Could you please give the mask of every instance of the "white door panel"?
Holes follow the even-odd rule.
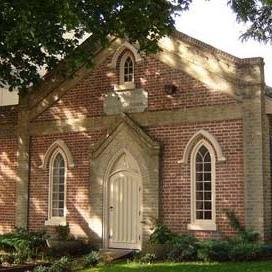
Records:
[[[129,172],[125,170],[116,173],[111,176],[109,182],[109,208],[109,247],[114,248],[124,248],[135,249],[139,248],[140,240],[141,239],[139,229],[140,220],[139,193],[140,189],[139,180],[140,182],[139,176]]]

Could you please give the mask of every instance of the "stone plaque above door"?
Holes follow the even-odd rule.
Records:
[[[107,93],[105,98],[103,108],[104,106],[104,113],[108,115],[112,115],[119,114],[123,112],[125,113],[142,112],[148,107],[148,92],[143,89],[132,89],[134,90],[114,91]]]

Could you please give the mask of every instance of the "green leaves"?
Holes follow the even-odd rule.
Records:
[[[92,40],[106,47],[108,34],[123,38],[127,38],[132,42],[138,42],[142,50],[148,52],[154,52],[158,49],[157,42],[162,36],[167,35],[172,31],[174,23],[173,17],[177,11],[182,11],[188,9],[191,0],[120,0],[46,0],[18,0],[14,1],[2,0],[0,4],[0,86],[7,86],[12,90],[18,87],[21,93],[25,93],[28,87],[37,85],[41,80],[39,72],[42,67],[49,71],[56,67],[59,60],[72,55],[76,64],[70,59],[69,63],[73,66],[80,67],[79,61],[86,60],[86,56],[80,57],[78,53],[72,53],[86,33],[92,36]]]
[[[176,15],[188,9],[193,0],[79,0],[1,0],[0,5],[0,87],[7,87],[11,90],[18,88],[21,94],[25,93],[29,87],[38,85],[42,80],[40,74],[41,69],[53,70],[62,58],[69,57],[64,73],[68,74],[82,65],[87,59],[90,64],[93,56],[86,56],[86,51],[78,49],[74,52],[87,33],[96,47],[98,43],[102,47],[107,47],[109,35],[127,39],[131,42],[138,42],[142,51],[154,53],[159,49],[157,43],[160,38],[171,33],[174,27],[174,19]],[[238,21],[249,23],[248,30],[242,35],[242,39],[252,38],[259,41],[270,42],[272,38],[272,18],[271,14],[272,6],[272,0],[228,0],[226,1],[236,13]]]
[[[260,42],[271,43],[272,39],[272,0],[229,0],[228,3],[236,13],[238,22],[243,21],[241,22],[247,23],[247,30],[241,36],[242,40],[247,40],[251,38]]]

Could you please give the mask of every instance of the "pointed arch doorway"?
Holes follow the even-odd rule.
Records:
[[[131,119],[127,115],[121,114],[117,123],[101,141],[94,146],[91,146],[90,161],[91,170],[90,181],[90,217],[89,226],[91,234],[91,238],[94,245],[105,248],[144,249],[149,244],[150,233],[154,226],[154,219],[158,218],[159,212],[159,144],[151,139],[149,135]]]
[[[110,248],[137,249],[141,249],[141,233],[140,226],[142,211],[141,198],[142,200],[141,194],[142,178],[136,161],[127,151],[122,151],[119,155],[115,157],[109,166],[106,183],[105,182],[106,190],[106,197],[105,201],[107,226],[108,246]]]

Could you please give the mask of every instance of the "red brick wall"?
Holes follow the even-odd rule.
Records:
[[[185,146],[193,135],[200,129],[204,129],[208,131],[216,137],[223,150],[223,153],[226,158],[226,163],[216,163],[216,221],[219,232],[193,232],[200,236],[208,236],[210,235],[218,237],[222,234],[232,234],[233,230],[231,229],[225,216],[224,209],[229,209],[234,210],[239,217],[242,223],[244,223],[244,192],[243,169],[242,120],[235,120],[233,121],[187,124],[172,126],[151,127],[147,130],[150,136],[157,140],[162,146],[161,160],[160,167],[161,191],[160,202],[161,210],[160,216],[163,222],[172,230],[179,233],[187,231],[187,226],[190,222],[191,214],[191,190],[190,165],[181,164]]]
[[[182,108],[188,108],[202,106],[226,104],[235,103],[235,100],[229,96],[212,90],[208,90],[201,82],[191,77],[187,74],[181,71],[173,69],[157,60],[153,57],[149,56],[143,61],[135,65],[135,82],[137,88],[144,88],[148,93],[148,111],[152,111]],[[74,118],[78,118],[84,116],[99,116],[103,114],[103,101],[105,94],[113,89],[113,85],[118,83],[119,75],[118,71],[109,69],[108,65],[112,58],[108,58],[103,64],[98,67],[80,83],[75,87],[70,90],[54,105],[37,118],[37,120],[48,120]],[[174,83],[178,88],[178,94],[173,97],[167,96],[164,91],[164,85],[168,83]]]
[[[160,170],[161,193],[160,198],[160,215],[164,223],[176,232],[185,232],[190,221],[190,168],[180,163],[186,145],[192,135],[200,129],[206,129],[217,138],[227,159],[226,163],[216,164],[216,203],[218,232],[194,232],[199,236],[214,236],[219,237],[222,233],[229,234],[233,233],[229,226],[224,214],[223,209],[227,208],[234,209],[244,223],[244,201],[242,124],[241,120],[227,121],[221,122],[215,122],[188,124],[182,124],[170,126],[157,126],[145,128],[152,138],[161,143],[162,147]],[[74,230],[83,235],[88,235],[89,229],[86,220],[88,214],[89,204],[88,199],[93,196],[89,194],[90,174],[89,147],[98,141],[105,131],[93,131],[86,133],[70,133],[37,137],[33,137],[31,143],[30,211],[29,220],[31,229],[38,229],[44,226],[44,222],[47,218],[48,208],[48,187],[49,181],[48,172],[38,168],[42,161],[42,157],[51,144],[57,139],[63,139],[70,149],[75,161],[76,167],[69,171],[67,200],[68,214],[68,220]],[[207,89],[203,84],[184,73],[170,68],[152,57],[148,57],[142,62],[137,64],[135,69],[136,86],[148,91],[149,111],[183,108],[189,108],[198,106],[221,105],[236,103],[230,96]],[[104,94],[113,89],[113,84],[117,84],[119,75],[107,66],[111,59],[110,58],[100,66],[74,88],[69,91],[53,106],[35,120],[40,121],[95,116],[103,116],[103,100]],[[178,94],[172,98],[167,96],[164,91],[164,84],[172,82],[178,87]]]
[[[191,210],[190,205],[191,195],[190,167],[180,163],[182,158],[185,146],[194,133],[201,129],[206,129],[216,137],[222,147],[224,155],[228,161],[216,165],[216,203],[218,232],[193,232],[200,236],[206,236],[219,237],[222,233],[231,235],[233,231],[229,226],[228,222],[223,211],[225,209],[233,209],[244,223],[244,200],[242,127],[242,123],[240,119],[231,121],[187,124],[181,124],[173,126],[162,126],[145,128],[151,137],[159,142],[162,147],[160,166],[160,180],[161,184],[160,207],[160,216],[164,223],[170,227],[173,231],[180,233],[187,231],[187,226],[190,222],[190,214]],[[96,143],[105,133],[102,131],[96,131],[89,133],[71,133],[60,135],[36,137],[32,138],[31,151],[32,160],[31,165],[30,196],[30,229],[39,229],[44,227],[44,223],[47,218],[48,209],[48,170],[43,170],[38,167],[42,162],[41,158],[45,153],[49,146],[57,139],[63,139],[68,146],[74,158],[76,164],[75,168],[70,170],[67,182],[68,191],[67,196],[68,220],[71,225],[72,229],[80,234],[88,235],[89,231],[86,219],[88,217],[89,201],[89,190],[90,180],[89,159],[90,145]]]
[[[15,225],[15,212],[16,190],[16,173],[17,161],[16,163],[17,155],[17,143],[15,137],[5,137],[1,136],[0,139],[0,233],[11,231]]]
[[[43,228],[45,222],[48,218],[48,199],[49,177],[49,170],[44,170],[39,167],[42,163],[42,158],[52,143],[58,139],[63,139],[71,152],[76,166],[68,171],[67,184],[67,197],[68,221],[73,232],[76,232],[81,235],[88,235],[89,232],[87,218],[89,210],[89,198],[90,182],[89,177],[90,167],[89,154],[91,145],[95,143],[106,133],[100,130],[87,133],[70,133],[59,135],[50,136],[33,137],[31,143],[31,167],[30,190],[29,229],[37,230]]]

